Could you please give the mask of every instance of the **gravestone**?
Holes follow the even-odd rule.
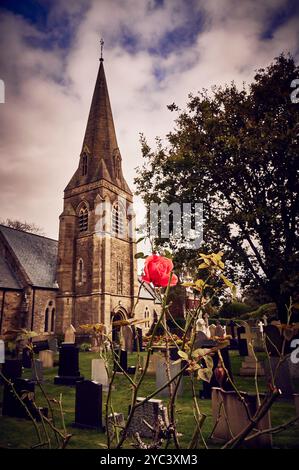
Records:
[[[130,424],[128,428],[128,436],[138,433],[142,438],[152,438],[155,431],[159,429],[159,421],[161,420],[168,425],[168,417],[167,408],[163,404],[162,400],[156,399],[151,399],[146,402],[135,410],[133,417]],[[145,399],[141,397],[137,397],[137,404]],[[154,432],[148,427],[146,423],[147,423],[153,428]]]
[[[70,325],[66,330],[64,336],[64,343],[69,343],[74,344],[75,342],[75,335],[76,331],[73,325]]]
[[[133,342],[134,344],[133,337],[133,332],[131,327],[127,325],[123,327],[122,328],[122,332],[123,338],[124,348],[127,352],[132,353],[133,351]]]
[[[106,369],[104,360],[100,358],[101,359],[93,359],[92,362],[92,381],[101,384],[102,386],[103,391],[108,391],[109,387],[109,381],[107,371]]]
[[[139,350],[141,353],[143,350],[143,346],[142,333],[142,329],[137,327],[135,329],[134,325],[132,328],[133,334],[133,351],[136,352]]]
[[[57,338],[53,337],[48,338],[49,350],[53,351],[53,352],[55,355],[58,351],[58,343]]]
[[[54,379],[54,384],[61,385],[74,385],[78,381],[83,381],[84,377],[80,375],[79,364],[79,350],[76,345],[72,344],[63,343],[59,349],[59,362],[58,375]]]
[[[169,381],[168,375],[166,369],[166,360],[165,356],[158,356],[159,358],[157,363],[156,372],[156,389],[158,389],[162,386]],[[172,378],[177,375],[180,371],[182,366],[180,362],[176,364],[170,361],[169,366],[170,373],[170,377]],[[181,377],[177,392],[177,396],[182,396],[183,392],[183,377]],[[167,385],[163,390],[159,392],[159,396],[163,396],[169,397],[169,388]],[[173,389],[178,380],[178,378],[172,382]]]
[[[296,414],[299,418],[299,394],[294,394],[294,398],[296,413]]]
[[[245,327],[244,326],[245,331],[240,333],[240,341],[245,340],[247,344],[247,349],[248,353],[244,359],[239,372],[241,376],[255,376],[257,373],[257,376],[263,376],[264,372],[263,368],[260,362],[257,360],[255,358],[254,352],[251,346],[252,344],[253,348],[257,337],[255,332],[253,332],[250,326],[247,323]]]
[[[282,394],[286,397],[291,397],[294,391],[293,386],[292,379],[289,367],[289,362],[285,359],[279,366],[279,357],[270,357],[269,360],[267,358],[264,362],[264,366],[266,378],[268,384],[272,384],[272,377],[274,377],[274,384],[277,388],[281,390]]]
[[[228,325],[228,334],[234,339],[235,339],[237,335],[236,332],[236,323],[232,320],[231,320]]]
[[[213,431],[212,439],[215,441],[224,443],[228,442],[231,438],[236,436],[251,422],[249,418],[245,407],[237,393],[234,391],[224,391],[219,388],[212,388],[212,405],[213,423],[215,427]],[[250,448],[270,448],[272,445],[272,437],[268,434],[264,434],[244,443],[245,447]],[[247,405],[247,409],[251,418],[253,417],[258,407],[257,396],[241,392],[241,394]],[[271,427],[270,410],[260,421],[257,426],[257,430],[267,429]]]
[[[76,386],[75,409],[75,421],[73,424],[73,426],[81,428],[94,429],[102,431],[103,430],[102,421],[102,385],[98,383],[92,381],[86,380],[80,381],[82,382],[77,382]]]
[[[21,377],[22,373],[22,362],[21,360],[13,359],[9,359],[5,361],[5,362],[2,366],[2,372],[6,379],[14,381],[16,379]]]
[[[271,324],[264,327],[264,331],[265,337],[266,348],[270,356],[274,357],[278,357],[281,354],[284,340],[279,329],[276,325]]]
[[[114,360],[114,369],[118,372],[122,372],[122,370],[127,371],[127,351],[121,350],[116,350],[115,353],[115,358],[118,363],[118,365]]]
[[[129,366],[127,369],[127,374],[132,375],[134,375],[136,372],[136,366]]]
[[[6,384],[5,384],[3,392],[3,398],[2,415],[6,416],[26,419],[30,419],[27,412],[25,408],[18,398],[15,395],[11,386]],[[31,381],[26,379],[15,379],[13,385],[15,391],[22,400],[27,407],[32,416],[39,421],[40,419],[39,413],[33,404],[35,388],[35,384]],[[47,415],[47,408],[38,408],[46,417]]]
[[[42,363],[44,368],[53,368],[54,364],[54,352],[51,350],[44,350],[39,352],[39,359]]]
[[[118,413],[114,412],[113,414],[108,415],[108,433],[111,441],[113,440],[117,431],[118,431],[119,435],[124,427],[125,427],[125,421],[123,413]]]
[[[199,397],[202,399],[211,399],[212,391],[212,387],[221,387],[223,390],[228,391],[233,390],[233,386],[231,382],[234,382],[229,352],[229,348],[227,347],[220,350],[221,354],[225,369],[224,369],[221,363],[218,353],[216,353],[212,356],[213,360],[213,374],[211,378],[210,382],[202,381],[202,389],[199,393]],[[231,380],[229,380],[225,370],[226,369]]]
[[[156,374],[156,370],[159,357],[159,354],[157,353],[153,353],[150,355],[149,364],[147,370],[147,374]]]
[[[32,344],[34,353],[38,354],[41,350],[42,351],[49,349],[49,345],[48,340],[43,340],[41,341],[33,341],[33,343]]]
[[[299,363],[297,363],[293,362],[291,356],[290,356],[285,360],[287,360],[289,367],[291,378],[294,379],[298,380],[299,378]]]
[[[245,333],[245,327],[243,326],[241,326],[237,328],[237,334],[238,340],[239,352],[240,356],[247,356],[248,354],[247,340],[243,338],[243,334]]]
[[[34,359],[32,362],[32,372],[31,381],[35,383],[42,382],[43,382],[43,364],[41,360],[39,359]]]
[[[29,347],[27,347],[27,346],[23,348],[22,355],[22,363],[23,367],[29,369],[31,368],[32,354],[32,353]]]
[[[263,352],[265,351],[263,339],[263,333],[259,325],[255,327],[252,327],[251,330],[255,338],[254,341],[254,350],[258,352]]]

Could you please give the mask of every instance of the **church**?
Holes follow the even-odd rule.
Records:
[[[0,335],[11,329],[25,328],[36,332],[42,337],[55,333],[62,334],[71,323],[75,328],[88,323],[104,323],[109,331],[113,320],[136,318],[143,321],[141,327],[146,332],[159,311],[160,304],[151,285],[141,284],[137,274],[135,227],[134,213],[132,209],[133,195],[123,175],[122,168],[122,158],[118,146],[103,63],[101,55],[99,68],[77,169],[64,190],[64,207],[59,219],[59,241],[0,225]]]

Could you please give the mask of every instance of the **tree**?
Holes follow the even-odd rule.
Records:
[[[156,151],[150,148],[142,135],[141,139],[144,162],[135,181],[140,194],[147,206],[152,202],[204,202],[204,248],[210,251],[223,249],[228,265],[238,265],[239,269],[230,275],[242,286],[252,285],[263,289],[276,304],[280,318],[285,323],[287,319],[287,308],[291,296],[297,296],[298,274],[298,166],[299,104],[292,103],[290,97],[292,81],[299,77],[299,70],[291,56],[281,55],[265,69],[258,70],[251,85],[238,90],[234,83],[221,87],[213,87],[210,94],[205,89],[196,96],[190,95],[186,111],[180,111],[174,103],[169,109],[178,113],[175,130],[167,134],[168,144],[163,146],[159,139]],[[179,243],[171,241],[178,263],[189,268],[196,262],[197,252],[179,247]],[[160,239],[155,242],[164,245],[170,242]]]
[[[0,221],[0,224],[5,225],[5,226],[19,230],[44,236],[44,231],[38,226],[33,223],[29,223],[25,221],[23,222],[19,220],[15,219],[11,219],[7,218],[4,222],[4,220]]]

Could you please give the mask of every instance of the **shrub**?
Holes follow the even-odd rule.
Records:
[[[240,302],[230,302],[232,303],[227,303],[223,304],[219,311],[219,317],[228,319],[241,317],[242,315],[246,314],[252,310],[252,307],[244,303]]]

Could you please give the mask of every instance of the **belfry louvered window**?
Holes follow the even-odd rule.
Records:
[[[112,209],[112,234],[115,235],[123,236],[125,232],[125,217],[124,210],[121,205],[117,204],[115,204]]]
[[[79,231],[82,232],[83,232],[88,230],[88,210],[86,206],[84,206],[80,209],[79,214]]]
[[[82,158],[82,176],[83,176],[87,175],[88,163],[87,156],[85,153]]]

